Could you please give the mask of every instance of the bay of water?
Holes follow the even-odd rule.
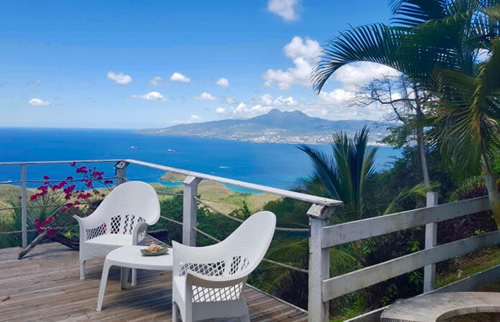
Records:
[[[206,138],[186,137],[149,136],[137,134],[130,130],[32,129],[1,128],[0,133],[0,162],[13,161],[83,160],[110,159],[135,159],[198,172],[280,188],[291,189],[299,177],[310,175],[313,168],[307,155],[292,144],[256,143]],[[63,179],[70,175],[74,175],[74,169],[67,165],[30,165],[27,169],[27,177],[31,180],[40,180],[45,174],[55,179]],[[127,168],[127,177],[132,180],[141,180],[149,182],[159,182],[164,172],[139,166],[132,165]],[[381,170],[388,167],[395,157],[400,156],[400,152],[389,147],[380,147],[376,159],[377,169]],[[0,166],[0,182],[20,179],[20,166]],[[112,164],[97,164],[98,168],[106,172],[106,176],[113,176]],[[319,150],[331,152],[329,145],[316,145]],[[36,186],[36,182],[29,185]]]

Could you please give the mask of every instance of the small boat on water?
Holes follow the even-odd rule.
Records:
[[[134,150],[135,149],[140,149],[140,147],[134,146],[133,145],[129,148],[132,149]]]
[[[175,149],[168,149],[167,152],[172,153],[177,152]]]

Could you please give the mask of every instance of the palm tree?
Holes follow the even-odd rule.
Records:
[[[377,149],[375,148],[367,149],[369,131],[365,126],[361,131],[356,133],[353,139],[349,139],[346,133],[341,132],[334,134],[332,147],[333,153],[333,159],[323,152],[305,145],[299,146],[299,149],[308,154],[314,165],[315,171],[310,181],[313,182],[320,182],[328,192],[330,197],[344,201],[343,211],[347,220],[355,220],[363,218],[363,210],[364,206],[363,199],[364,188],[375,172],[374,160]]]
[[[439,87],[436,94],[439,98],[438,107],[433,116],[438,123],[443,125],[434,129],[436,142],[441,148],[445,156],[462,172],[471,172],[480,167],[484,175],[490,202],[497,226],[500,230],[500,202],[496,175],[493,169],[493,163],[499,155],[500,143],[500,132],[498,122],[500,118],[500,67],[500,37],[492,42],[491,58],[482,64],[476,77],[472,77],[460,72],[449,70],[443,70],[438,73],[437,80]]]
[[[394,68],[407,76],[415,85],[440,98],[445,98],[442,103],[437,99],[427,106],[440,116],[434,119],[444,121],[435,126],[446,125],[439,136],[441,143],[450,145],[448,151],[453,147],[462,147],[457,152],[461,157],[455,159],[463,161],[465,156],[476,155],[476,160],[481,160],[481,168],[488,177],[492,174],[490,161],[488,161],[496,138],[493,121],[498,120],[498,88],[491,85],[486,89],[470,92],[465,96],[469,99],[465,105],[464,95],[449,89],[459,87],[455,73],[469,79],[469,88],[477,89],[481,87],[477,66],[479,51],[491,49],[500,32],[500,0],[389,0],[393,16],[392,25],[375,24],[353,28],[341,33],[324,47],[322,57],[312,74],[315,91],[320,92],[330,76],[343,66],[351,63],[364,61],[378,63]],[[497,190],[495,181],[493,177],[487,180],[490,199],[497,223],[500,227]],[[479,100],[490,107],[479,109]],[[458,105],[451,109],[454,99],[459,99]],[[453,141],[458,136],[462,136],[461,140]],[[447,86],[449,80],[454,86]],[[419,146],[422,161],[422,150]],[[491,102],[486,103],[486,97]]]

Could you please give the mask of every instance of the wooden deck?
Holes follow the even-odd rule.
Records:
[[[137,287],[120,290],[119,268],[112,268],[105,295],[103,309],[100,313],[96,311],[97,298],[103,260],[87,261],[87,280],[79,281],[78,253],[58,244],[45,244],[38,246],[22,260],[17,259],[20,248],[0,249],[0,321],[27,321],[40,320],[44,321],[83,320],[115,321],[120,320],[134,321],[171,320],[171,272],[139,271]],[[307,321],[306,313],[252,288],[247,288],[244,292],[250,311],[251,321]]]

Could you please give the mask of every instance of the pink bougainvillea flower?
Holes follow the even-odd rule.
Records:
[[[80,173],[87,174],[88,172],[88,170],[86,166],[82,166],[78,168],[77,167],[76,173]]]
[[[49,180],[50,179],[49,176],[45,175],[46,176],[43,176],[44,181],[45,180]]]
[[[76,166],[76,162],[74,161],[70,164],[72,167]]]
[[[104,183],[105,185],[112,184],[113,184],[113,181],[111,180],[105,180]]]
[[[35,218],[34,221],[35,223],[39,223],[40,222],[40,218]]]
[[[54,229],[50,229],[48,230],[47,231],[47,236],[49,236],[49,237],[54,235],[56,234],[56,230]]]

